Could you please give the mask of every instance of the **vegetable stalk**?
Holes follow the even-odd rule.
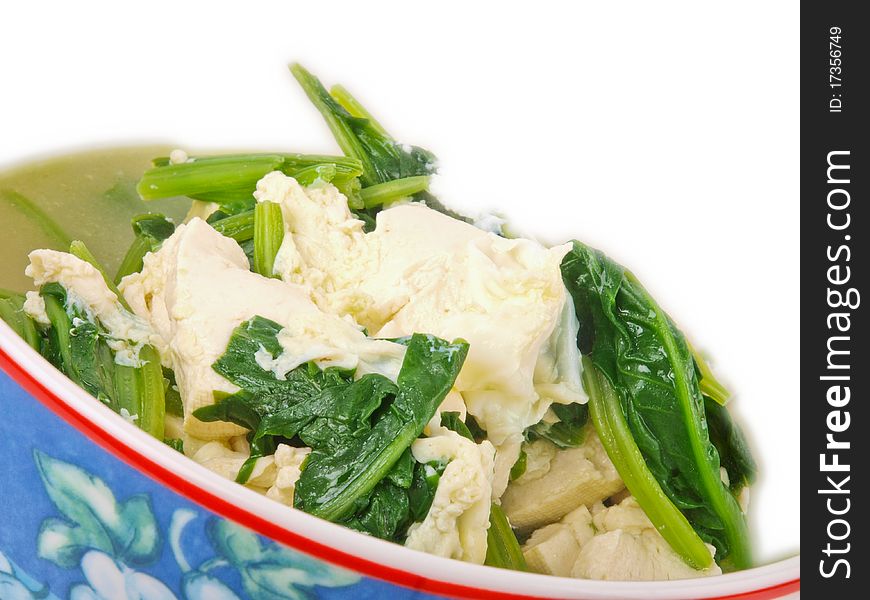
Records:
[[[430,178],[429,176],[415,176],[395,180],[370,186],[362,189],[359,193],[366,209],[384,205],[402,198],[408,197],[428,189]]]
[[[701,569],[709,567],[713,560],[708,549],[684,516],[663,491],[659,483],[647,467],[642,454],[636,444],[623,414],[619,399],[607,380],[598,371],[589,357],[582,357],[583,364],[583,383],[589,398],[590,415],[604,447],[630,492],[636,498],[655,527],[675,550],[694,568]]]
[[[519,543],[501,506],[492,503],[490,514],[490,525],[487,531],[487,549],[484,565],[519,571],[529,571]]]
[[[257,203],[254,212],[254,271],[266,277],[274,277],[274,262],[284,237],[284,224],[280,205],[273,202],[266,201]]]
[[[5,297],[2,294],[2,290],[0,290],[0,320],[4,321],[23,339],[33,348],[38,351],[40,350],[40,336],[35,324],[31,318],[23,312],[24,297],[11,294]]]
[[[196,158],[188,162],[177,164],[164,164],[158,161],[158,165],[145,172],[136,189],[144,200],[152,200],[177,196],[188,196],[221,203],[221,199],[236,198],[241,194],[249,195],[253,193],[257,181],[270,172],[281,171],[289,175],[310,167],[321,165],[333,165],[336,171],[335,180],[344,182],[359,175],[362,170],[360,163],[353,158],[337,156],[294,154],[246,154]]]
[[[250,240],[254,237],[255,225],[255,212],[253,209],[224,218],[212,223],[212,227],[224,236],[229,237],[239,242],[244,242]]]

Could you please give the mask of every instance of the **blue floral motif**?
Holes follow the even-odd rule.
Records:
[[[34,455],[45,489],[64,519],[50,518],[43,522],[37,542],[39,556],[67,568],[77,566],[88,550],[98,550],[127,564],[144,565],[153,562],[161,546],[160,536],[149,498],[143,495],[137,495],[122,503],[117,502],[111,489],[101,480],[74,465],[54,459],[37,450]]]
[[[37,599],[58,600],[54,594],[50,594],[46,586],[40,584],[21,570],[17,565],[6,557],[4,553],[0,550],[0,597],[4,600],[33,600]]]
[[[0,412],[8,418],[0,419],[0,472],[14,474],[4,479],[0,494],[0,600],[111,600],[167,598],[177,600],[296,600],[435,600],[435,596],[338,568],[256,534],[217,515],[149,478],[90,440],[40,402],[0,369]]]
[[[91,550],[83,555],[80,565],[81,570],[88,582],[73,587],[70,593],[70,600],[177,600],[175,594],[160,581],[147,574],[131,569],[125,564],[98,550]]]
[[[65,569],[78,569],[86,581],[70,586],[68,600],[271,600],[303,600],[318,597],[320,589],[354,586],[362,579],[356,574],[327,564],[263,538],[238,525],[211,515],[205,516],[205,532],[211,548],[211,556],[203,558],[195,569],[184,554],[182,539],[185,528],[202,516],[196,511],[185,508],[174,509],[168,531],[168,546],[178,570],[179,595],[170,588],[164,574],[162,580],[144,570],[155,563],[164,549],[164,538],[148,495],[138,494],[120,502],[105,481],[79,467],[35,450],[34,459],[46,493],[61,516],[44,518],[37,536],[37,551],[39,556]],[[0,597],[4,600],[60,600],[47,587],[25,573],[0,551]],[[240,597],[223,575],[236,571],[245,595]]]

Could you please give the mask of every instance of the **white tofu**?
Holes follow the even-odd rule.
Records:
[[[470,343],[469,354],[454,387],[500,452],[494,490],[499,496],[507,483],[507,472],[517,457],[523,431],[543,417],[552,402],[585,402],[579,378],[579,356],[575,344],[577,325],[558,267],[569,245],[548,249],[529,239],[505,239],[417,204],[401,204],[378,213],[376,230],[366,235],[348,208],[346,199],[331,185],[305,189],[291,178],[274,171],[258,182],[256,199],[281,204],[286,230],[275,268],[282,279],[302,285],[321,308],[340,315],[349,315],[379,337],[396,337],[424,331],[446,339],[463,338]]]
[[[301,464],[310,453],[311,449],[306,447],[298,448],[283,444],[279,444],[273,457],[278,470],[274,483],[266,492],[267,496],[289,506],[293,506],[295,486],[301,475]]]
[[[437,555],[482,564],[486,555],[489,514],[491,503],[491,482],[493,466],[494,448],[487,440],[478,444],[442,427],[433,437],[417,439],[411,446],[413,456],[418,462],[443,461],[448,463],[440,479],[432,505],[423,522],[411,525],[404,546]]]
[[[574,577],[596,579],[631,581],[684,579],[722,574],[720,567],[714,563],[709,569],[697,570],[688,565],[670,546],[653,525],[633,497],[629,497],[617,505],[607,508],[600,505],[593,508],[593,524],[598,532],[582,546],[570,574]],[[715,554],[715,549],[708,544],[711,556]]]
[[[233,330],[243,322],[255,316],[271,319],[284,327],[277,337],[285,351],[277,358],[258,356],[260,364],[280,377],[300,364],[312,360],[323,366],[360,367],[359,374],[372,371],[395,377],[404,355],[404,347],[382,340],[371,340],[354,324],[319,310],[300,286],[250,272],[246,256],[236,242],[221,235],[201,219],[195,218],[187,224],[179,226],[158,252],[146,254],[142,272],[126,276],[119,286],[133,310],[148,322],[159,336],[162,360],[174,370],[185,411],[185,432],[204,439],[227,438],[245,432],[241,427],[224,422],[205,423],[192,416],[194,410],[214,403],[213,391],[233,393],[239,389],[212,369],[212,365],[225,351]]]
[[[240,469],[250,456],[250,452],[241,452],[235,451],[224,442],[213,440],[202,444],[191,457],[196,462],[204,466],[210,470],[231,481],[235,481]],[[268,488],[274,485],[279,472],[273,455],[258,458],[255,463],[246,485],[253,487]]]
[[[98,321],[113,340],[110,344],[115,355],[115,361],[122,365],[139,366],[138,352],[143,344],[158,342],[147,322],[126,310],[120,303],[114,292],[110,290],[99,270],[89,263],[69,253],[39,248],[29,254],[30,263],[25,270],[25,274],[32,278],[37,287],[52,282],[61,284],[67,292],[67,302],[73,304],[92,321]],[[24,311],[40,323],[49,324],[45,309],[44,299],[36,291],[27,293]]]
[[[605,507],[600,503],[595,504],[591,511],[585,506],[578,507],[560,520],[535,531],[523,547],[523,553],[531,569],[539,573],[589,579],[632,581],[668,580],[701,577],[721,574],[721,569],[716,564],[705,570],[695,570],[682,560],[654,527],[634,498],[629,496],[617,505]],[[708,545],[711,555],[716,551]]]
[[[510,484],[501,499],[504,510],[514,527],[523,530],[535,529],[559,519],[581,505],[590,506],[607,498],[624,488],[624,484],[595,433],[588,427],[585,441],[580,447],[558,450],[549,442],[541,440],[529,446],[532,468]],[[545,463],[544,458],[550,456],[550,460]]]

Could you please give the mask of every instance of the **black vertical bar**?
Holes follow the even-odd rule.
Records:
[[[870,264],[867,260],[868,212],[868,132],[866,112],[869,108],[866,82],[870,72],[867,49],[870,36],[870,22],[858,15],[865,3],[815,1],[802,4],[801,25],[801,359],[801,518],[802,592],[806,598],[866,598],[870,569],[864,559],[867,555],[867,502],[870,426],[868,415],[870,367],[866,345],[870,343],[864,304],[870,297],[862,298]]]

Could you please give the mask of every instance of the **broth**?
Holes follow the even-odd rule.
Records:
[[[130,221],[133,216],[147,212],[160,212],[180,223],[190,204],[189,200],[179,198],[145,202],[139,198],[134,187],[144,171],[150,167],[152,157],[167,155],[171,148],[164,146],[140,146],[83,151],[31,162],[0,172],[0,287],[20,292],[33,288],[32,281],[23,274],[28,262],[27,254],[35,248],[48,248],[67,251],[69,240],[81,239],[112,276],[133,239]]]

